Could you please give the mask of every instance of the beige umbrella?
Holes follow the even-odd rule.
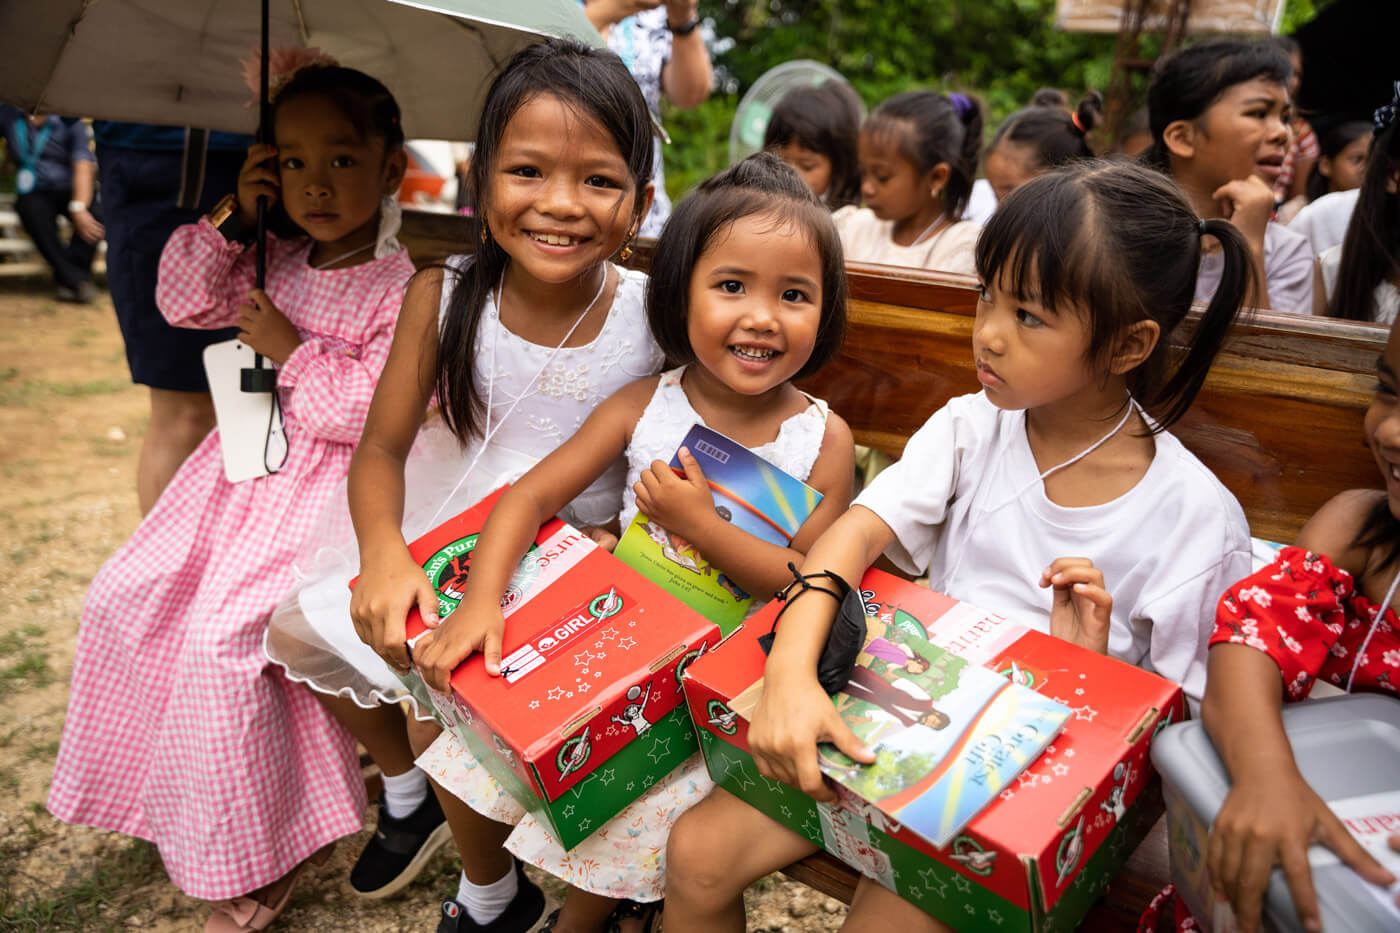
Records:
[[[241,65],[259,46],[259,5],[252,0],[11,0],[0,5],[0,99],[28,110],[136,122],[196,126],[251,133],[259,120]],[[489,80],[512,54],[544,35],[571,36],[598,46],[602,41],[575,0],[432,0],[410,3],[393,0],[269,0],[270,48],[305,46],[321,48],[347,66],[361,69],[385,82],[401,105],[406,133],[414,137],[470,140]]]

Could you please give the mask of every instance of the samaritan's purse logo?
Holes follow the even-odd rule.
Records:
[[[440,617],[445,617],[458,607],[463,596],[470,569],[471,557],[480,535],[473,533],[450,542],[431,555],[423,565],[424,569],[438,594]],[[518,600],[530,587],[539,573],[538,565],[533,556],[539,546],[533,543],[521,561],[502,600],[503,608]]]

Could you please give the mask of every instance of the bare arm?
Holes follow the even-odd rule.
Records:
[[[816,744],[827,740],[855,759],[868,762],[874,757],[848,729],[816,680],[817,665],[837,609],[835,601],[822,593],[809,592],[792,600],[778,626],[776,638],[765,671],[764,689],[751,721],[749,740],[762,774],[788,783],[823,801],[834,797],[824,782],[817,764]],[[805,575],[825,571],[837,574],[854,586],[894,539],[894,532],[872,511],[856,505],[835,521],[810,549],[799,571]]]
[[[78,159],[72,162],[72,201],[90,206],[93,198],[96,163],[90,160]],[[105,231],[101,223],[86,209],[72,212],[72,221],[79,235],[88,242],[95,243],[103,238]]]
[[[696,28],[684,36],[672,34],[671,56],[663,68],[661,77],[662,89],[668,100],[680,109],[692,109],[704,101],[712,88],[713,80],[712,66],[700,29]],[[698,16],[698,0],[666,0],[668,25],[674,28],[683,26]]]
[[[495,504],[473,552],[471,570],[460,605],[440,627],[426,635],[415,647],[415,663],[429,685],[445,692],[453,670],[473,652],[482,651],[489,674],[499,674],[504,619],[499,605],[520,560],[542,525],[604,473],[625,449],[630,433],[657,384],[654,376],[629,385],[603,402],[574,434],[512,486]]]
[[[1204,724],[1231,777],[1232,786],[1213,825],[1206,858],[1214,889],[1233,904],[1241,930],[1248,933],[1258,926],[1264,892],[1273,866],[1281,863],[1299,915],[1306,929],[1320,929],[1320,916],[1306,851],[1310,843],[1323,843],[1363,876],[1374,883],[1389,883],[1389,875],[1360,846],[1299,773],[1281,718],[1284,684],[1278,665],[1268,654],[1248,645],[1221,643],[1210,648],[1207,687],[1201,709]],[[1338,567],[1364,566],[1365,558],[1352,543],[1370,497],[1352,492],[1335,497],[1300,531],[1297,546],[1328,555]]]
[[[362,437],[351,459],[348,484],[350,510],[359,546],[362,573],[352,598],[351,615],[360,637],[400,671],[408,668],[403,624],[409,610],[416,604],[426,620],[436,618],[436,596],[421,568],[410,557],[401,529],[404,501],[404,465],[433,392],[438,346],[438,310],[444,271],[432,268],[415,276],[409,285],[385,366],[372,398]]]

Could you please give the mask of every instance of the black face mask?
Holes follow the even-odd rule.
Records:
[[[793,563],[787,565],[795,580],[775,596],[785,603],[774,619],[773,630],[757,639],[761,649],[768,655],[771,651],[778,620],[791,604],[791,599],[801,595],[808,590],[815,590],[829,595],[838,601],[838,609],[817,664],[817,681],[829,695],[844,689],[849,681],[858,656],[866,641],[867,629],[864,605],[859,593],[837,574],[824,572],[804,576],[799,574]],[[809,581],[821,578],[831,581],[835,589],[813,584]]]

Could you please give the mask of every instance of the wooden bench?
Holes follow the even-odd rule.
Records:
[[[1362,421],[1375,381],[1376,360],[1386,344],[1386,327],[1258,311],[1237,323],[1191,410],[1172,430],[1238,497],[1255,536],[1288,543],[1323,502],[1344,489],[1379,486],[1378,471],[1363,440]],[[947,399],[979,389],[970,348],[977,293],[973,280],[910,269],[854,264],[849,267],[851,298],[848,333],[839,358],[803,384],[807,390],[824,399],[850,423],[858,442],[898,456],[909,436]],[[1134,930],[1138,915],[1168,878],[1167,846],[1163,823],[1159,822],[1081,925],[1086,930]],[[461,251],[465,238],[461,218],[406,212],[404,240],[420,263]],[[822,853],[788,867],[784,873],[848,904],[859,876],[839,861]],[[1190,339],[1199,313],[1195,311],[1172,340],[1180,346]],[[651,244],[643,244],[628,264],[649,269]]]

